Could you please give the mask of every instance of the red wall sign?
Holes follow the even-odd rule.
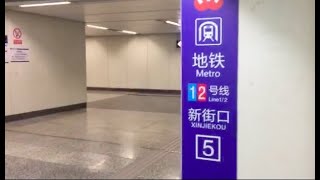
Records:
[[[22,38],[21,40],[22,36],[22,32],[20,28],[15,28],[13,31],[13,36],[14,38],[13,43],[16,44],[22,44]]]

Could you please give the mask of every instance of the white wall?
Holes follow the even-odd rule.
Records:
[[[126,36],[96,37],[89,37],[86,39],[87,53],[87,86],[92,87],[130,88],[155,89],[161,89],[180,90],[180,49],[176,48],[176,40],[180,39],[178,34],[167,34],[165,35],[148,35]]]
[[[84,25],[81,23],[41,16],[5,10],[5,32],[9,37],[9,45],[12,46],[12,29],[18,27],[22,29],[23,35],[23,46],[30,48],[30,63],[10,63],[5,65],[5,115],[10,115],[64,106],[86,102],[86,85],[85,52],[85,34]]]
[[[314,39],[315,35],[314,0],[241,0],[240,5],[239,39],[238,112],[238,177],[242,179],[255,178],[270,179],[274,178],[299,179],[314,178],[315,168],[315,63],[315,52]]]

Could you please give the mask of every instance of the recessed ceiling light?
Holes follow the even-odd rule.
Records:
[[[85,25],[88,27],[98,29],[107,30],[108,28],[100,26],[91,25],[87,24],[89,25]]]
[[[167,20],[166,22],[165,20],[165,23],[177,26],[181,27],[179,26],[182,26],[178,23],[171,21]]]
[[[54,2],[44,3],[30,4],[19,5],[19,7],[34,7],[45,6],[60,5],[66,5],[72,3],[68,1],[61,1],[63,2],[59,1],[61,2]]]
[[[121,32],[129,34],[137,34],[137,32],[130,31],[124,30],[121,31]]]

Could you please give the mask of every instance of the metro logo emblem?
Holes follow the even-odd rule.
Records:
[[[194,5],[197,10],[200,11],[213,10],[213,11],[218,10],[222,7],[223,3],[224,0],[194,0]]]

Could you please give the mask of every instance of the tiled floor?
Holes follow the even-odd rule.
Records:
[[[180,100],[179,96],[165,95],[155,95],[89,91],[88,96],[88,109],[61,113],[20,121],[6,123],[5,142],[5,177],[17,179],[51,178],[60,179],[145,179],[180,179]]]

